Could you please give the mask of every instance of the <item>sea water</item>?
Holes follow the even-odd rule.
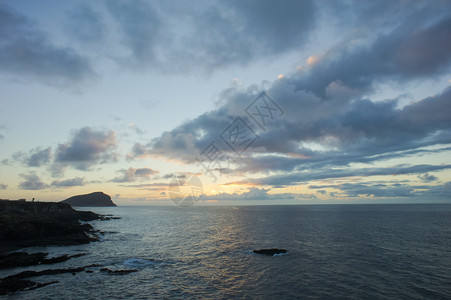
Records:
[[[317,205],[297,206],[177,207],[135,207],[89,208],[95,212],[120,216],[120,220],[98,221],[92,222],[95,228],[106,232],[99,242],[78,246],[34,248],[25,250],[49,252],[53,255],[88,253],[83,256],[58,264],[0,271],[0,278],[25,270],[77,267],[98,264],[113,270],[137,269],[137,272],[120,275],[109,274],[98,267],[89,269],[92,273],[82,272],[29,278],[39,282],[60,281],[55,284],[31,291],[20,292],[7,298],[14,299],[181,299],[187,298],[200,299],[241,298],[246,299],[339,298],[363,299],[393,298],[400,299],[451,299],[451,205],[447,204],[387,205]],[[281,248],[288,250],[286,254],[271,256],[255,254],[252,249]]]

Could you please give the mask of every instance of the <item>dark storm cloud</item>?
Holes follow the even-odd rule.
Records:
[[[32,78],[50,85],[63,86],[72,85],[86,80],[92,77],[94,73],[88,60],[78,54],[71,47],[62,47],[54,45],[45,34],[39,30],[34,22],[27,17],[16,12],[5,5],[0,4],[0,72],[10,74],[21,77]]]
[[[52,152],[51,147],[45,148],[47,149],[42,149],[38,147],[38,148],[31,149],[28,153],[28,154],[21,152],[17,152],[13,155],[13,159],[17,161],[21,161],[24,164],[29,167],[38,167],[46,164],[49,163],[52,157]]]
[[[78,186],[84,186],[86,183],[84,178],[79,177],[75,177],[75,178],[63,180],[54,180],[51,185],[53,187],[58,188],[62,188]]]
[[[134,182],[141,179],[142,180],[149,179],[151,175],[154,175],[159,173],[159,172],[150,168],[134,168],[130,167],[130,168],[126,170],[126,169],[119,170],[118,172],[122,174],[122,175],[111,180],[113,182]]]
[[[18,186],[20,189],[27,190],[40,190],[48,188],[49,186],[43,182],[41,180],[38,175],[34,172],[30,172],[32,173],[24,174],[20,174],[20,176],[25,180],[21,182],[20,182]]]
[[[97,130],[90,127],[84,127],[74,132],[72,139],[67,142],[58,145],[55,156],[55,169],[62,168],[70,165],[79,170],[89,170],[93,165],[116,161],[118,155],[115,153],[116,145],[116,141],[114,132],[110,130]]]

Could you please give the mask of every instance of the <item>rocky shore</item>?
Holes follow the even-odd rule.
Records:
[[[0,200],[0,269],[6,269],[36,265],[60,263],[86,254],[64,255],[57,257],[47,258],[48,253],[11,252],[20,248],[36,246],[61,246],[83,244],[98,240],[98,232],[86,221],[115,219],[116,218],[101,215],[88,211],[76,211],[69,204],[60,202],[27,202],[23,200]],[[0,296],[21,291],[43,287],[57,282],[38,283],[25,278],[31,277],[64,273],[73,273],[83,271],[91,265],[73,269],[51,269],[38,272],[32,271],[26,271],[0,279]]]
[[[89,211],[76,211],[70,205],[65,203],[45,202],[28,202],[22,201],[0,200],[0,254],[19,248],[34,246],[60,245],[71,245],[88,243],[97,240],[96,232],[90,224],[79,221],[85,221],[102,220],[108,218]]]

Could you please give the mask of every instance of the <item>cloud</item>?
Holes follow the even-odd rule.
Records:
[[[304,197],[304,199],[306,195],[298,194],[287,193],[273,194],[269,194],[270,189],[258,188],[251,188],[246,192],[240,194],[236,193],[221,193],[214,195],[202,195],[201,200],[232,200],[236,201],[251,200],[292,200]],[[307,195],[310,199],[316,197],[313,195]]]
[[[423,3],[407,7],[400,1],[397,6],[405,8],[396,21],[388,21],[391,14],[386,6],[375,7],[383,13],[380,18],[387,21],[380,31],[368,27],[357,35],[345,36],[345,40],[317,58],[310,59],[310,66],[276,80],[267,88],[267,92],[285,112],[282,117],[273,119],[267,130],[262,130],[255,121],[246,117],[245,110],[264,88],[256,85],[247,88],[234,86],[220,93],[221,105],[216,109],[185,122],[146,143],[137,143],[129,154],[128,158],[161,157],[193,164],[211,142],[228,155],[235,157],[232,163],[238,173],[268,173],[280,171],[296,172],[328,168],[349,166],[353,163],[367,163],[402,157],[423,151],[426,147],[451,145],[451,115],[447,112],[451,110],[451,86],[438,93],[404,106],[400,105],[398,98],[376,101],[369,99],[375,85],[389,82],[402,85],[415,83],[419,80],[440,77],[451,68],[451,43],[445,37],[450,36],[451,19],[447,13],[439,13],[450,6],[446,2],[430,9]],[[239,158],[221,139],[221,134],[239,116],[256,132],[257,138]],[[365,11],[370,6],[364,5],[356,8]],[[383,21],[371,20],[382,25]]]
[[[229,92],[226,104],[214,111],[206,113],[171,130],[154,139],[147,144],[136,144],[128,157],[162,156],[170,159],[181,160],[187,163],[197,163],[196,159],[213,140],[221,150],[234,157],[234,163],[239,165],[236,171],[252,173],[259,172],[304,170],[338,166],[348,166],[354,162],[367,163],[432,151],[423,149],[427,146],[447,144],[451,144],[451,116],[445,112],[451,110],[451,88],[444,90],[442,93],[399,108],[396,99],[379,102],[374,102],[367,99],[343,100],[340,93],[336,97],[327,101],[305,92],[293,92],[290,84],[276,82],[270,90],[272,96],[286,112],[267,132],[257,131],[259,137],[240,158],[219,139],[221,133],[232,122],[237,103],[251,103],[255,95],[239,90]],[[437,152],[449,151],[445,147]]]
[[[65,26],[65,30],[67,33],[69,35],[85,45],[87,44],[104,42],[107,29],[101,13],[95,10],[91,7],[87,5],[79,5],[67,13],[67,22]]]
[[[119,172],[123,174],[122,175],[111,180],[113,182],[134,182],[140,179],[148,179],[152,175],[158,174],[159,172],[150,168],[134,168],[130,167],[130,168],[126,170],[126,169],[119,170]]]
[[[0,125],[0,130],[5,130],[8,128],[6,126],[2,125]],[[5,138],[4,134],[1,134],[0,132],[0,140],[6,139]]]
[[[417,165],[409,165],[411,166],[402,165],[391,167],[356,168],[336,169],[324,168],[317,170],[309,170],[301,172],[296,172],[278,175],[269,176],[262,178],[245,180],[241,183],[264,185],[290,185],[307,182],[315,180],[320,180],[341,178],[358,177],[381,176],[393,176],[400,175],[417,174],[435,171],[446,170],[451,169],[451,165],[433,165],[419,164]]]
[[[438,180],[438,178],[436,176],[428,174],[429,173],[424,173],[426,174],[418,175],[418,177],[419,179],[424,182],[430,182]]]
[[[28,190],[40,190],[48,188],[49,186],[43,182],[41,180],[38,175],[34,172],[32,172],[28,174],[20,174],[20,176],[25,180],[21,182],[20,182],[18,186],[19,189]]]
[[[327,96],[326,89],[330,83],[339,80],[346,86],[355,89],[364,90],[371,89],[374,82],[379,81],[385,82],[391,80],[405,82],[409,80],[434,76],[448,72],[451,60],[451,43],[448,38],[451,33],[451,20],[450,16],[434,19],[431,15],[419,22],[418,16],[422,12],[414,12],[406,18],[404,23],[396,27],[385,34],[381,34],[373,41],[366,41],[366,43],[358,44],[351,42],[347,45],[340,45],[326,53],[308,72],[302,71],[298,72],[294,81],[298,90],[309,90],[321,97]]]
[[[130,53],[126,62],[134,64],[135,67],[141,65],[148,65],[154,62],[157,57],[157,48],[160,43],[164,43],[165,36],[161,31],[162,21],[155,5],[140,0],[132,2],[120,1],[111,1],[107,2],[107,7],[109,12],[115,19],[120,28],[122,45],[128,49]]]
[[[4,184],[0,184],[0,190],[6,190],[8,186],[9,185]]]
[[[375,182],[373,183],[352,183],[336,184],[317,186],[309,186],[310,189],[332,188],[339,191],[338,193],[341,198],[354,198],[367,199],[370,197],[382,199],[383,198],[394,198],[401,199],[403,198],[411,200],[420,200],[423,202],[433,202],[438,200],[443,201],[449,201],[450,199],[449,195],[451,190],[451,181],[440,185],[432,186],[423,185],[421,186],[408,183],[399,183],[395,182],[389,183],[381,183]],[[333,192],[336,196],[337,196],[337,192]]]
[[[52,152],[51,147],[45,148],[47,149],[42,149],[38,147],[38,148],[31,149],[28,154],[26,154],[20,151],[13,154],[13,158],[14,160],[22,162],[24,164],[29,167],[39,167],[48,163],[49,163],[52,157]]]
[[[55,156],[55,164],[51,167],[56,171],[63,169],[68,166],[71,166],[77,169],[86,171],[96,164],[101,164],[109,162],[114,162],[117,158],[117,154],[115,153],[116,145],[115,133],[110,130],[97,130],[90,127],[84,127],[74,132],[72,138],[68,142],[58,145]]]
[[[88,60],[80,55],[73,49],[69,47],[62,47],[54,45],[45,34],[37,29],[37,24],[27,17],[16,12],[5,5],[0,4],[0,72],[19,77],[31,78],[55,86],[68,86],[83,82],[94,77],[94,72]]]
[[[52,187],[61,188],[71,187],[78,186],[84,186],[86,183],[84,178],[80,177],[75,177],[75,178],[63,180],[54,180],[51,185]]]
[[[136,1],[132,2],[118,1],[107,3],[107,11],[114,19],[119,29],[121,44],[126,50],[117,55],[116,61],[125,65],[162,71],[170,73],[179,72],[205,71],[209,72],[232,65],[242,65],[265,56],[274,56],[300,47],[307,41],[316,19],[316,8],[312,1],[284,1],[276,3],[268,0],[262,1],[222,1],[198,2],[194,6],[175,2],[152,2]]]

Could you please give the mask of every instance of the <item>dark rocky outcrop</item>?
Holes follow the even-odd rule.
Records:
[[[54,283],[58,283],[58,281],[54,281],[45,283],[40,283],[36,282],[26,279],[27,278],[46,275],[53,275],[57,274],[70,273],[75,274],[75,273],[84,271],[86,268],[95,267],[101,267],[95,264],[87,266],[75,268],[57,269],[51,269],[40,271],[26,271],[13,275],[0,279],[0,295],[5,295],[17,292],[18,291],[23,291],[30,290],[46,286]]]
[[[110,196],[101,192],[95,192],[93,193],[74,196],[62,201],[64,203],[66,203],[72,206],[87,207],[104,207],[117,206],[117,205],[113,203]]]
[[[18,279],[12,278],[10,279],[6,279],[0,280],[0,295],[5,295],[21,291],[31,290],[43,287],[52,284],[57,283],[60,281],[55,281],[44,283],[40,283],[29,280],[23,279]]]
[[[101,271],[108,272],[108,274],[122,275],[127,274],[134,272],[138,272],[138,270],[136,269],[130,269],[116,270],[112,270],[108,268],[103,268],[99,270]]]
[[[267,249],[253,250],[254,253],[268,255],[272,256],[276,254],[287,253],[288,251],[284,249],[280,249],[272,248],[271,249]]]
[[[83,244],[98,240],[96,236],[96,232],[90,224],[79,222],[106,219],[102,216],[88,211],[76,211],[70,205],[65,203],[45,202],[28,202],[22,201],[0,200],[0,254],[8,252],[21,247],[55,245],[59,246],[64,245],[68,245]]]
[[[0,269],[5,269],[19,267],[23,267],[41,264],[53,264],[66,261],[72,258],[79,257],[87,254],[83,253],[72,255],[64,255],[56,257],[51,258],[47,258],[48,253],[43,253],[41,252],[29,254],[26,252],[14,252],[9,254],[1,255],[0,253]]]

